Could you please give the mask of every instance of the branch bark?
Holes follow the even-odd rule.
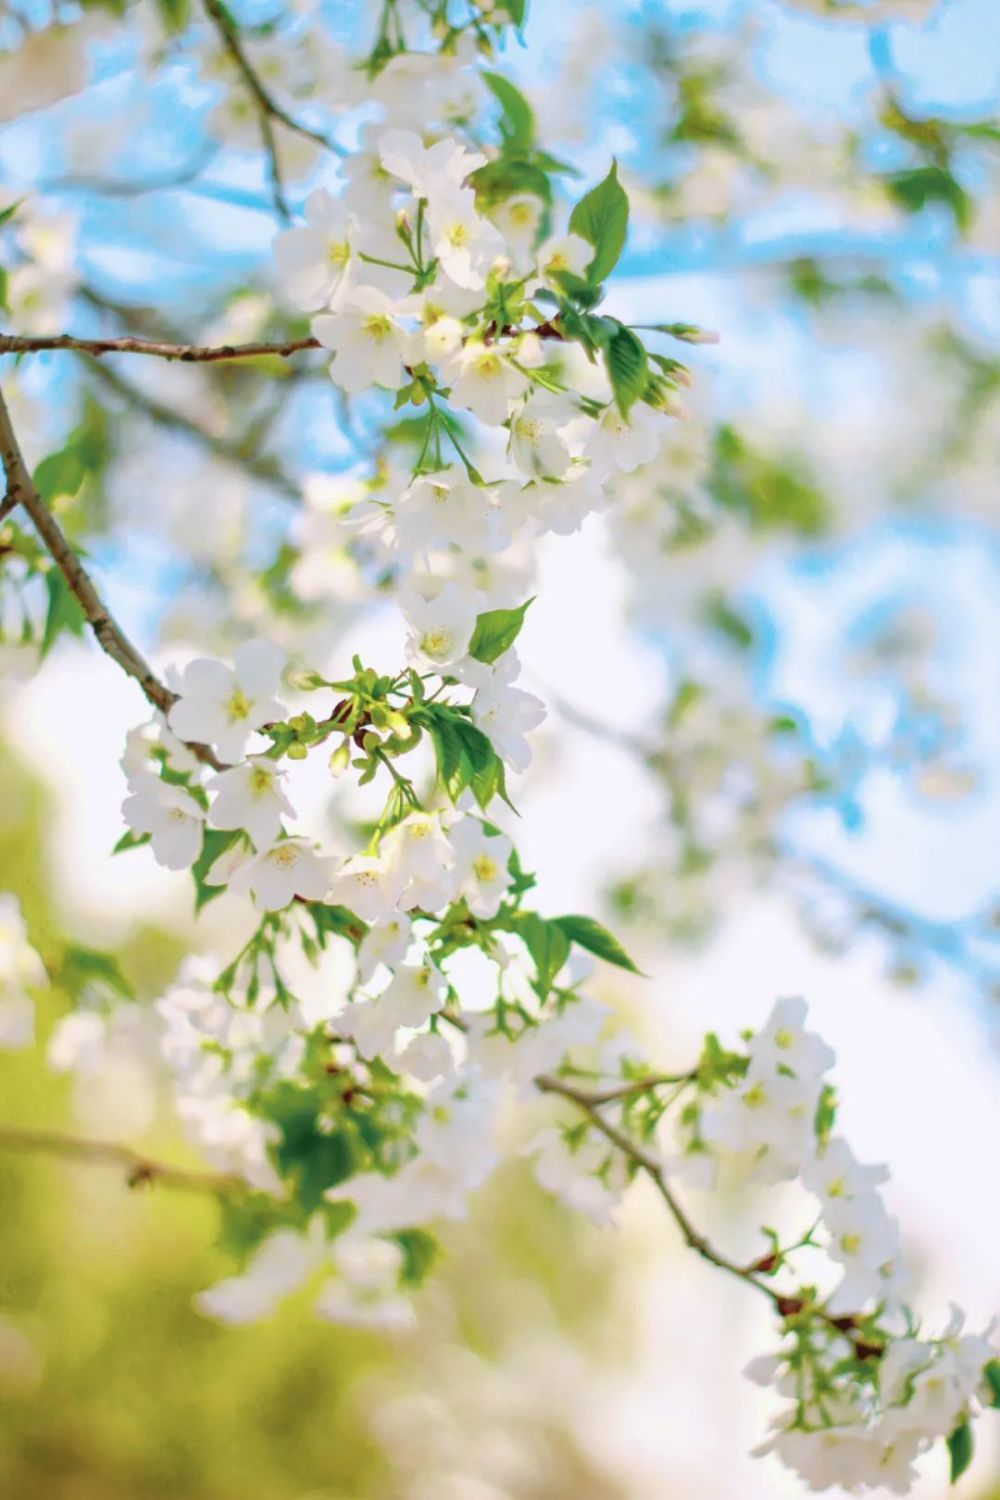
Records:
[[[0,1125],[0,1149],[63,1157],[119,1167],[124,1170],[130,1188],[157,1181],[174,1188],[222,1193],[245,1190],[245,1184],[238,1178],[230,1175],[207,1173],[183,1168],[148,1157],[124,1145],[112,1142],[76,1137],[56,1130]]]
[[[711,1265],[755,1288],[769,1300],[780,1317],[787,1319],[803,1314],[816,1318],[853,1343],[860,1357],[872,1358],[881,1355],[881,1346],[869,1343],[856,1329],[854,1316],[834,1317],[798,1296],[783,1293],[765,1280],[759,1267],[740,1265],[718,1252],[695,1226],[673,1191],[660,1161],[620,1128],[601,1114],[597,1104],[621,1096],[592,1094],[553,1074],[535,1077],[535,1085],[541,1092],[561,1096],[579,1109],[593,1126],[652,1182],[679,1230],[686,1245]]]
[[[160,680],[105,606],[87,572],[55,518],[38,493],[20,449],[3,394],[0,390],[0,456],[7,483],[7,498],[3,504],[20,505],[30,518],[70,591],[76,599],[102,650],[129,676],[136,680],[151,706],[166,714],[177,698]],[[191,744],[190,748],[203,761],[219,769],[223,767],[209,747]]]
[[[270,356],[287,358],[299,352],[322,347],[318,339],[310,337],[282,342],[255,342],[214,346],[193,345],[151,340],[132,336],[88,339],[66,334],[43,336],[24,336],[0,334],[0,355],[11,353],[17,354],[67,350],[98,357],[111,353],[130,353],[186,363],[212,363]]]
[[[281,106],[262,82],[247,55],[238,28],[226,6],[221,0],[203,0],[204,9],[243,80],[256,106],[261,140],[267,160],[273,200],[277,214],[286,223],[291,217],[285,193],[274,127],[275,123],[337,154],[342,152],[333,140],[321,132],[304,125]]]

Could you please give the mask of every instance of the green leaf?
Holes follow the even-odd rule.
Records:
[[[147,833],[140,834],[129,828],[118,840],[112,850],[112,855],[138,848],[151,842],[151,835]]]
[[[282,1136],[275,1153],[282,1175],[294,1179],[297,1199],[306,1212],[310,1213],[321,1206],[326,1191],[349,1177],[354,1166],[354,1153],[345,1132],[330,1132],[320,1128],[320,1106],[315,1092],[286,1082],[271,1095],[272,1116]]]
[[[120,998],[131,999],[133,995],[132,987],[122,973],[117,960],[110,954],[73,944],[65,948],[56,978],[59,985],[72,995],[78,998],[82,989],[96,984],[107,989]]]
[[[452,718],[434,713],[430,718],[428,728],[434,746],[439,780],[455,801],[468,782],[468,776],[471,772],[465,761],[465,750],[455,722]]]
[[[637,973],[641,972],[618,941],[602,924],[591,918],[579,915],[566,915],[553,920],[569,940],[615,966]]]
[[[78,492],[86,476],[86,467],[82,457],[75,444],[71,444],[60,450],[43,458],[34,471],[34,483],[42,499],[48,503],[62,496],[73,496]]]
[[[627,417],[632,405],[644,395],[649,381],[649,371],[645,348],[636,335],[623,324],[618,324],[616,331],[606,346],[604,355],[606,367],[617,405],[623,417]]]
[[[317,939],[320,947],[325,947],[326,939],[330,934],[346,938],[357,949],[368,931],[367,924],[346,907],[329,905],[319,902],[308,902],[306,907],[315,925]]]
[[[530,599],[516,609],[496,609],[479,615],[469,648],[469,655],[481,662],[489,664],[494,662],[513,645],[519,634],[523,624],[526,611],[534,599]]]
[[[540,999],[544,999],[550,991],[554,978],[568,958],[570,949],[570,939],[557,922],[549,921],[532,912],[517,913],[513,929],[524,942],[534,963],[536,971],[535,989]]]
[[[569,271],[557,271],[550,274],[560,291],[584,311],[597,305],[603,298],[604,290],[600,283],[581,277]],[[563,315],[563,325],[569,332],[569,327]]]
[[[836,1120],[837,1110],[837,1097],[835,1088],[829,1084],[825,1084],[821,1090],[814,1117],[814,1131],[818,1141],[822,1144],[827,1143]]]
[[[973,1454],[973,1440],[971,1428],[968,1421],[964,1421],[947,1437],[947,1444],[950,1456],[950,1481],[953,1485],[969,1467]]]
[[[733,608],[721,594],[712,593],[708,596],[705,603],[705,614],[707,621],[724,635],[741,650],[748,650],[755,644],[755,636],[752,628],[742,615]]]
[[[9,222],[17,212],[21,205],[25,200],[19,199],[10,204],[0,212],[0,227]]]
[[[502,107],[500,127],[506,145],[520,152],[528,151],[533,141],[535,130],[535,116],[530,104],[521,92],[503,75],[486,71],[480,75]]]
[[[400,1273],[400,1281],[405,1286],[418,1287],[425,1281],[440,1253],[439,1243],[433,1235],[420,1227],[401,1231],[390,1237],[403,1251],[403,1262]]]
[[[61,634],[67,633],[79,636],[84,630],[86,618],[81,607],[57,568],[53,567],[44,577],[48,601],[46,616],[40,648],[40,656],[45,657]]]
[[[827,528],[831,515],[830,502],[804,467],[799,455],[775,456],[753,447],[731,426],[723,424],[717,428],[714,438],[713,466],[709,481],[709,491],[719,504],[745,517],[752,528],[759,530],[779,529],[796,531],[804,535],[819,535]]]
[[[994,1359],[987,1363],[983,1371],[983,1376],[990,1389],[990,1406],[1000,1409],[1000,1360]]]
[[[469,180],[475,190],[480,208],[487,208],[515,196],[531,194],[537,197],[545,204],[550,204],[552,197],[552,187],[546,171],[535,161],[500,157],[471,173]]]
[[[487,735],[467,720],[459,720],[455,726],[462,741],[465,760],[469,768],[468,783],[479,806],[485,810],[495,795],[499,795],[507,802],[504,767]]]
[[[506,790],[504,767],[487,736],[466,718],[447,705],[430,705],[412,716],[413,722],[426,728],[434,745],[439,779],[452,801],[457,802],[465,789],[470,787],[480,807],[485,809],[496,794],[510,805]]]
[[[970,196],[946,168],[939,166],[925,166],[889,175],[885,180],[889,193],[906,212],[916,214],[930,204],[937,203],[949,208],[959,229],[965,232],[971,221],[973,205]]]
[[[595,254],[588,270],[589,279],[595,283],[603,281],[618,262],[626,239],[629,209],[628,197],[617,178],[617,164],[615,160],[604,180],[582,198],[572,210],[568,225],[570,232],[580,235],[594,246]]]
[[[195,884],[195,911],[199,913],[207,903],[221,895],[225,887],[207,884],[205,878],[214,861],[228,849],[240,835],[240,830],[219,830],[205,827],[202,850],[191,869]]]

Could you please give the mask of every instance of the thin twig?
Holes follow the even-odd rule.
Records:
[[[156,1182],[175,1188],[223,1193],[245,1190],[245,1185],[237,1176],[209,1173],[183,1168],[148,1157],[127,1146],[113,1142],[77,1137],[56,1130],[0,1125],[0,1149],[57,1156],[120,1167],[125,1170],[129,1187]]]
[[[152,396],[123,378],[114,367],[96,362],[90,368],[92,373],[103,384],[118,394],[134,409],[159,426],[179,432],[197,442],[216,458],[235,467],[245,474],[271,487],[288,500],[301,501],[302,489],[272,456],[265,454],[244,452],[240,444],[216,435],[183,413]]]
[[[67,334],[43,336],[27,336],[0,334],[0,355],[11,353],[21,354],[54,351],[70,351],[97,357],[112,353],[129,353],[185,363],[214,363],[271,356],[287,358],[299,352],[322,347],[318,339],[309,337],[281,342],[253,342],[213,346],[195,345],[152,340],[133,336],[121,336],[110,338],[85,338]]]
[[[678,1227],[686,1245],[714,1266],[756,1287],[776,1305],[787,1301],[776,1289],[760,1279],[751,1270],[728,1259],[715,1250],[695,1227],[667,1181],[661,1163],[615,1124],[599,1113],[597,1106],[601,1099],[555,1075],[547,1074],[536,1077],[535,1082],[540,1091],[558,1095],[573,1103],[604,1136],[652,1181]]]
[[[293,132],[336,154],[343,154],[337,144],[322,132],[304,125],[282,107],[264,85],[249,59],[244,48],[239,29],[222,0],[203,0],[205,12],[214,25],[224,46],[242,77],[256,105],[261,139],[267,160],[274,204],[279,217],[287,223],[291,218],[283,183],[274,127],[276,122]]]
[[[997,966],[988,959],[982,963],[969,946],[977,940],[990,941],[983,913],[952,922],[935,921],[897,903],[886,896],[859,885],[850,874],[813,853],[779,843],[776,850],[786,863],[842,892],[856,906],[859,921],[880,929],[886,936],[918,944],[939,960],[966,972],[973,981],[988,988],[998,983]],[[639,759],[654,775],[663,776],[666,764],[663,746],[651,738],[604,721],[551,692],[547,696],[567,722]]]
[[[623,1100],[645,1093],[655,1092],[658,1088],[692,1083],[697,1077],[696,1071],[682,1074],[653,1074],[617,1085],[594,1091],[588,1090],[586,1096],[589,1104],[596,1106]]]
[[[137,682],[151,705],[166,715],[177,698],[160,680],[105,606],[87,572],[52,513],[39,495],[20,450],[5,401],[0,390],[0,459],[6,476],[8,495],[25,510],[85,616],[102,650]],[[206,763],[221,769],[221,764],[208,746],[191,744],[190,748]]]
[[[781,1317],[787,1319],[806,1314],[817,1318],[853,1344],[859,1358],[877,1358],[882,1352],[881,1345],[870,1342],[856,1327],[854,1316],[835,1317],[799,1296],[785,1294],[767,1282],[760,1267],[740,1265],[717,1251],[693,1223],[668,1182],[661,1162],[616,1125],[600,1113],[597,1106],[602,1097],[580,1089],[558,1076],[546,1073],[535,1078],[535,1085],[542,1092],[563,1097],[583,1113],[591,1125],[596,1129],[651,1181],[681,1233],[684,1243],[708,1263],[758,1290],[768,1299]]]

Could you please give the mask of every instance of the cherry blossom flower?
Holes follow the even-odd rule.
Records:
[[[179,698],[169,710],[168,723],[173,732],[185,741],[211,744],[225,762],[241,759],[250,734],[266,723],[284,717],[285,708],[276,698],[284,665],[284,654],[272,642],[254,639],[237,646],[232,669],[219,661],[203,658],[190,662],[180,675]]]
[[[345,294],[336,313],[318,315],[312,321],[313,335],[336,356],[330,368],[331,379],[344,390],[353,393],[375,384],[395,390],[404,378],[403,361],[406,333],[396,318],[395,306],[386,294],[374,286],[356,286]]]
[[[246,829],[258,849],[273,844],[281,831],[283,817],[294,817],[294,809],[280,786],[284,774],[273,761],[261,756],[253,756],[237,766],[211,777],[206,784],[206,789],[216,794],[208,815],[208,822],[214,827],[226,830]]]

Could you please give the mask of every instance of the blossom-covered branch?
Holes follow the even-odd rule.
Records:
[[[255,595],[232,612],[221,654],[187,656],[162,683],[112,620],[25,466],[3,407],[0,440],[12,510],[23,507],[105,651],[142,685],[154,714],[129,732],[121,764],[127,785],[116,855],[146,847],[163,868],[188,875],[196,911],[225,894],[237,934],[221,959],[188,957],[145,1019],[183,1131],[218,1176],[274,1201],[231,1204],[246,1252],[234,1274],[198,1295],[200,1311],[225,1322],[252,1322],[314,1277],[322,1316],[392,1328],[413,1321],[412,1293],[431,1268],[441,1224],[460,1219],[498,1161],[496,1120],[503,1101],[547,1098],[545,1124],[523,1147],[539,1182],[573,1209],[610,1226],[636,1174],[650,1179],[687,1245],[713,1266],[758,1288],[777,1314],[780,1349],[753,1370],[782,1398],[767,1445],[814,1487],[909,1487],[917,1460],[940,1438],[968,1460],[972,1422],[997,1392],[994,1335],[920,1331],[899,1230],[883,1196],[885,1169],[860,1163],[836,1129],[831,1050],[808,1028],[804,1001],[784,1000],[732,1046],[709,1033],[693,1069],[665,1071],[589,991],[595,969],[640,974],[617,936],[588,914],[540,910],[509,817],[546,705],[519,684],[521,636],[531,618],[540,538],[562,538],[596,513],[616,524],[661,458],[695,375],[675,354],[715,338],[687,320],[629,322],[605,297],[630,233],[629,180],[612,159],[589,187],[568,188],[576,169],[546,148],[532,103],[491,61],[525,14],[522,0],[409,8],[385,0],[364,55],[322,54],[331,111],[350,115],[356,151],[332,164],[272,248],[277,295],[311,330],[306,338],[191,344],[172,337],[80,339],[41,328],[0,339],[0,352],[131,353],[205,366],[258,359],[267,379],[266,357],[320,349],[340,401],[356,396],[378,417],[377,435],[348,473],[324,474],[293,535],[317,546],[283,546],[271,580],[288,611],[333,601],[346,559],[359,595],[394,603],[406,648],[398,661],[374,664],[352,648],[349,628],[322,645],[281,635]],[[760,1253],[745,1266],[710,1245],[686,1207],[686,1194],[730,1182],[793,1185],[810,1199],[807,1228],[787,1241],[762,1222]],[[242,28],[221,2],[203,0],[229,70],[241,74],[280,216],[289,219],[276,126],[324,148],[332,142],[296,121],[255,63],[273,28]],[[130,1044],[135,1003],[120,987],[63,1017],[47,1044],[52,1068],[73,1073]],[[702,741],[680,756],[656,746],[646,757],[668,785],[687,853],[700,854]],[[364,818],[332,825],[302,813],[300,767],[318,763],[366,797]],[[14,1007],[7,1031],[23,1041],[40,976],[18,911],[5,906]],[[51,481],[58,495],[81,493],[89,434],[71,433]],[[760,473],[736,437],[720,434],[721,491],[742,463],[755,496]],[[120,396],[170,425],[170,411],[101,368]],[[32,581],[41,568],[15,525],[10,546]],[[677,714],[700,700],[697,684],[682,685]],[[115,1147],[111,1158],[142,1172],[142,1157]],[[267,431],[278,402],[249,414]],[[102,1143],[83,1143],[78,1154],[107,1157]],[[279,326],[266,315],[240,334]],[[801,765],[789,783],[814,785]]]

